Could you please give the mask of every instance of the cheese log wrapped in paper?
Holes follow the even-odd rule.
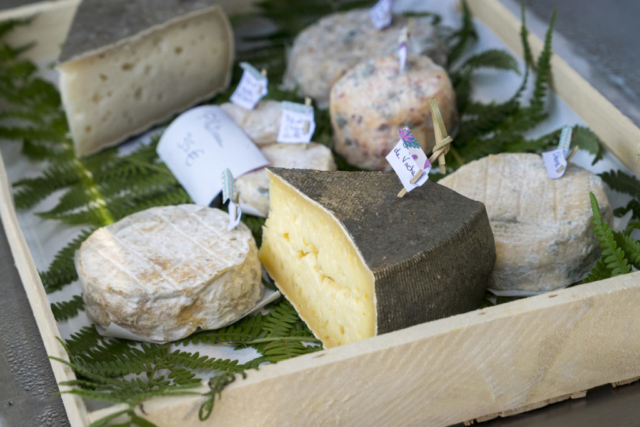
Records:
[[[79,6],[59,59],[60,85],[62,99],[77,155],[84,156],[121,142],[127,138],[169,118],[226,88],[230,79],[234,54],[233,35],[227,17],[214,0],[83,0]]]
[[[331,150],[326,146],[315,143],[307,144],[275,144],[264,147],[261,150],[269,162],[271,166],[281,168],[322,170],[323,171],[336,171],[336,165]],[[269,210],[269,177],[265,168],[251,172],[240,177],[236,180],[236,185],[239,192],[239,203],[249,205],[266,217]]]
[[[401,15],[394,15],[390,26],[382,30],[376,30],[371,21],[368,10],[355,10],[331,15],[322,19],[299,34],[290,53],[285,78],[285,85],[291,89],[297,88],[302,96],[311,96],[323,109],[327,106],[332,85],[337,81],[350,69],[362,61],[381,56],[391,55],[397,52],[399,31],[408,24],[409,18]],[[440,65],[446,65],[447,51],[446,43],[438,35],[429,17],[415,18],[409,46],[409,55],[427,55]]]
[[[332,88],[330,111],[335,140],[335,150],[347,159],[349,163],[362,169],[377,170],[390,170],[391,168],[385,157],[398,142],[398,130],[408,126],[424,151],[428,154],[436,144],[429,101],[430,97],[437,100],[446,127],[451,134],[457,118],[455,102],[455,94],[446,71],[426,57],[413,56],[408,58],[404,72],[399,74],[399,65],[397,56],[388,56],[359,64],[344,75]]]
[[[328,172],[270,168],[270,212],[264,228],[260,259],[278,287],[292,303],[302,318],[327,349],[432,320],[476,309],[480,303],[487,288],[495,259],[495,247],[489,222],[484,206],[430,181],[401,198],[396,196],[402,186],[395,174],[379,172]]]
[[[442,179],[439,183],[465,196],[485,204],[495,238],[497,258],[491,287],[498,290],[534,292],[551,291],[579,281],[586,275],[600,255],[600,247],[591,222],[593,218],[588,192],[594,193],[599,203],[604,221],[611,223],[612,209],[605,194],[601,178],[575,165],[570,163],[564,176],[554,180],[549,179],[541,156],[534,154],[501,154],[492,155],[465,165],[454,173]]]
[[[230,103],[225,103],[219,106],[247,135],[257,146],[264,146],[277,143],[277,139],[282,113],[279,101],[263,100],[252,110],[247,110],[237,105]]]
[[[79,279],[83,287],[83,296],[86,313],[97,324],[106,330],[112,323],[148,341],[163,342],[184,338],[198,328],[215,329],[230,324],[251,310],[262,297],[264,290],[261,280],[261,267],[254,238],[248,228],[242,222],[233,231],[227,231],[228,213],[194,204],[153,208],[131,215],[111,225],[98,229],[81,245],[76,260]]]

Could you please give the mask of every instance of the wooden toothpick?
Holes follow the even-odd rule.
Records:
[[[566,157],[567,167],[573,156],[577,153],[578,149],[578,146],[574,146],[573,150],[571,152],[567,158]],[[557,170],[557,172],[561,172],[564,170],[564,166],[560,166]]]
[[[410,181],[411,184],[415,184],[424,174],[424,172],[423,170],[419,170],[416,174]],[[405,188],[403,188],[397,195],[398,198],[402,198],[407,192]]]
[[[261,71],[262,76],[267,77],[267,72],[266,68],[262,68]]]
[[[306,121],[304,125],[304,133],[306,134],[309,132],[310,122],[308,121]],[[310,97],[306,96],[305,99],[305,105],[307,106],[311,106],[312,101]]]

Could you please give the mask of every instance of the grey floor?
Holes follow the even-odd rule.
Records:
[[[544,30],[552,9],[558,8],[557,31],[559,35],[554,43],[554,50],[639,126],[640,119],[640,57],[637,46],[640,38],[640,0],[532,0],[528,2],[530,28],[540,35]],[[7,243],[4,231],[0,228],[0,350],[0,427],[67,426],[68,422],[59,397],[51,396],[57,389],[48,361]],[[607,385],[589,392],[586,398],[564,402],[525,414],[480,424],[489,427],[499,426],[522,427],[536,426],[557,427],[640,426],[640,383],[614,389]],[[39,0],[0,0],[0,10],[35,2]],[[502,0],[510,9],[517,10],[518,6],[514,0]]]

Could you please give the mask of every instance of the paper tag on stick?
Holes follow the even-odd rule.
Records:
[[[374,26],[377,30],[381,30],[385,28],[391,24],[393,16],[392,13],[393,0],[379,0],[369,11],[370,18]]]
[[[222,189],[221,173],[228,168],[233,177],[239,177],[248,172],[266,166],[269,162],[259,149],[219,106],[207,105],[189,110],[174,120],[161,137],[157,150],[159,156],[166,164],[197,205],[208,206]]]
[[[231,102],[247,110],[253,110],[257,104],[268,92],[268,79],[264,76],[254,67],[247,63],[244,62],[239,65],[244,69],[242,77],[236,89],[230,99]]]
[[[310,142],[316,127],[314,116],[314,110],[312,106],[284,101],[280,104],[282,112],[279,130],[277,138],[277,142],[282,143],[308,143]]]
[[[552,151],[542,153],[543,158],[544,162],[548,175],[550,179],[557,179],[562,177],[566,171],[567,167],[567,162],[565,156],[564,150],[560,148]]]
[[[386,157],[386,158],[400,179],[407,192],[409,192],[415,188],[423,185],[428,179],[428,173],[431,169],[431,165],[426,155],[408,128],[403,128],[399,132],[401,139]],[[410,182],[419,171],[424,171],[423,175],[414,183]]]

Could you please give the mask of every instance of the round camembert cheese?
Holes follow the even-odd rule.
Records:
[[[309,96],[315,100],[321,108],[325,108],[329,101],[329,95],[332,85],[337,81],[350,69],[361,62],[373,58],[397,53],[400,30],[408,24],[409,18],[399,15],[394,16],[391,25],[380,31],[373,26],[368,10],[354,10],[344,13],[337,13],[324,18],[299,34],[290,53],[285,79],[285,87],[292,89],[297,88],[301,95]],[[446,65],[447,49],[445,42],[437,36],[435,28],[428,17],[414,19],[409,50],[409,55],[427,55],[437,64]]]
[[[261,280],[261,267],[254,238],[248,228],[241,223],[233,231],[227,231],[228,214],[220,210],[194,205],[181,205],[153,208],[133,214],[111,225],[96,230],[81,246],[76,259],[78,274],[84,290],[83,295],[86,313],[95,323],[106,330],[112,323],[150,342],[165,342],[184,338],[199,328],[214,329],[226,326],[246,314],[262,297],[264,290]]]

